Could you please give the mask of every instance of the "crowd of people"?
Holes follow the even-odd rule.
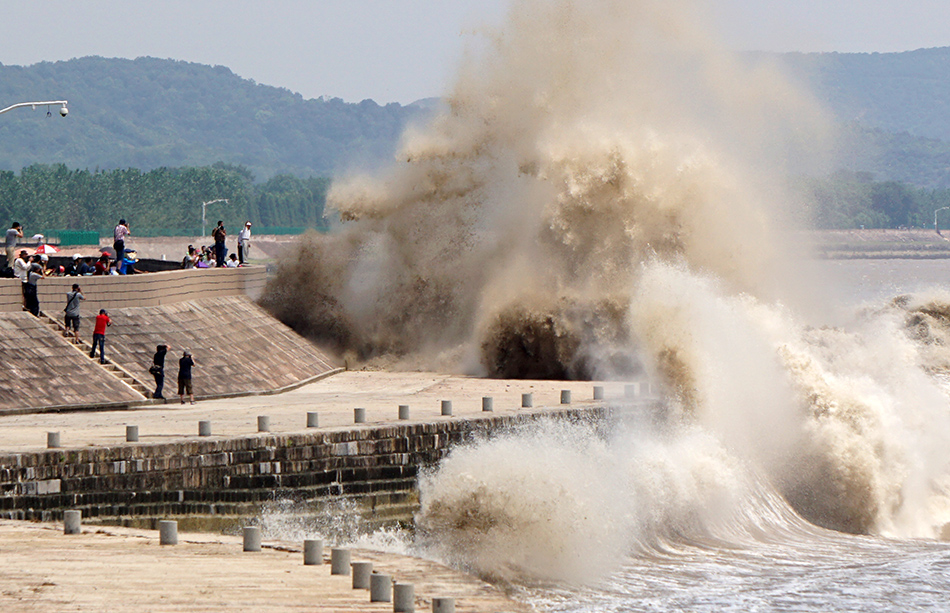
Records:
[[[7,263],[4,276],[15,277],[21,281],[25,308],[36,317],[40,313],[37,284],[42,278],[50,276],[92,276],[138,274],[134,264],[138,261],[135,250],[127,248],[126,241],[132,234],[126,219],[120,219],[114,230],[114,258],[104,251],[98,258],[75,253],[66,265],[55,267],[49,266],[49,256],[44,253],[29,254],[27,250],[16,251],[18,241],[24,237],[22,225],[15,221],[7,231],[5,244]],[[188,253],[182,261],[182,269],[244,266],[250,256],[251,222],[247,221],[237,238],[237,254],[229,254],[226,245],[227,234],[223,221],[219,220],[212,233],[213,245],[197,249],[192,245],[188,245]],[[66,304],[64,309],[66,334],[78,341],[82,317],[80,305],[85,298],[78,283],[73,283],[71,291],[66,294]],[[192,383],[192,371],[196,363],[190,351],[185,350],[179,360],[178,393],[183,405],[187,396],[193,405],[195,401]],[[98,351],[99,363],[106,364],[105,347],[106,329],[112,325],[112,320],[105,309],[101,309],[95,319],[90,356],[94,360]],[[155,379],[153,398],[163,400],[165,359],[169,346],[161,343],[156,349],[149,372]]]

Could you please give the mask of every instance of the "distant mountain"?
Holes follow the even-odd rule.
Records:
[[[53,108],[51,118],[41,111],[17,110],[17,121],[0,120],[0,170],[16,170],[34,163],[62,163],[71,168],[151,168],[208,165],[219,161],[248,167],[258,182],[278,174],[331,176],[352,168],[373,169],[391,160],[405,126],[443,108],[440,99],[430,98],[408,104],[346,103],[339,99],[307,99],[286,89],[261,85],[233,74],[228,68],[153,58],[131,60],[88,57],[60,62],[45,62],[26,67],[0,65],[0,106],[33,99],[68,99],[71,113],[64,121]],[[844,135],[837,155],[841,169],[872,173],[877,180],[897,180],[925,188],[950,187],[950,47],[899,53],[873,54],[749,54],[752,59],[765,55],[784,64],[811,88],[838,118]]]
[[[60,162],[71,168],[112,168],[135,167],[145,170],[165,166],[199,166],[219,161],[247,166],[259,181],[278,173],[329,176],[342,169],[374,167],[392,157],[406,123],[427,113],[428,105],[404,106],[394,103],[381,106],[369,99],[354,105],[338,99],[306,99],[288,90],[259,84],[236,76],[228,68],[146,57],[133,60],[88,57],[52,63],[46,62],[26,67],[0,65],[0,108],[18,102],[67,98],[71,114],[63,120],[54,107],[51,118],[39,110],[16,110],[16,121],[0,121],[0,169],[17,170],[30,164]]]

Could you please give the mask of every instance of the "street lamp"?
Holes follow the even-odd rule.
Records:
[[[17,108],[30,107],[34,110],[38,106],[44,106],[61,105],[60,112],[59,110],[61,116],[66,117],[68,113],[67,101],[63,100],[58,101],[49,101],[27,102],[19,103],[0,109],[0,114],[2,114]]]
[[[934,227],[937,234],[942,236],[938,228],[937,215],[938,212],[944,210],[950,209],[950,206],[946,207],[944,207],[936,209],[934,213]]]
[[[219,202],[223,202],[228,203],[228,199],[217,199],[202,203],[202,231],[201,236],[204,237],[206,229],[206,207],[211,204]]]

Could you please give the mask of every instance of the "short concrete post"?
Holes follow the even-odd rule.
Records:
[[[366,419],[366,408],[354,408],[354,423],[365,423]]]
[[[393,607],[394,613],[414,613],[415,609],[414,592],[414,585],[406,583],[395,583],[393,586]]]
[[[638,389],[639,387],[637,383],[627,384],[624,387],[624,392],[625,398],[629,398],[628,399],[637,397],[638,393]]]
[[[522,399],[521,406],[524,408],[529,408],[533,407],[533,393],[522,393]]]
[[[64,535],[81,534],[81,517],[82,515],[81,510],[66,510],[64,513]]]
[[[137,425],[126,425],[126,442],[139,442],[139,430]]]
[[[61,442],[60,431],[54,432],[47,432],[47,448],[57,448],[61,446]]]
[[[593,400],[604,400],[604,386],[594,386],[593,391]]]
[[[248,552],[260,552],[262,548],[261,545],[261,528],[256,526],[248,526],[243,528],[243,551]]]
[[[482,397],[482,412],[493,412],[493,397]]]
[[[257,416],[257,424],[258,432],[270,432],[270,421],[269,416]]]
[[[455,613],[455,598],[432,598],[432,613]]]
[[[452,401],[448,400],[441,400],[441,415],[446,416],[452,416]]]
[[[159,523],[159,527],[160,545],[177,545],[178,541],[177,521],[173,520],[161,520]]]
[[[307,428],[315,428],[319,427],[319,412],[307,412]]]
[[[567,404],[571,404],[571,390],[561,390],[560,395],[560,402],[562,405]]]
[[[347,575],[350,571],[350,552],[348,549],[338,548],[331,548],[331,575]]]
[[[373,565],[372,562],[354,562],[351,564],[352,572],[352,589],[370,589],[371,585],[370,580]]]
[[[309,539],[304,541],[304,565],[323,565],[323,541],[320,539]]]
[[[406,420],[410,419],[409,405],[398,405],[398,418],[401,420]]]
[[[211,422],[206,420],[202,420],[204,421],[199,421],[198,430],[199,436],[211,436]]]
[[[370,602],[390,602],[392,599],[392,580],[390,575],[386,574],[373,574],[370,578]]]

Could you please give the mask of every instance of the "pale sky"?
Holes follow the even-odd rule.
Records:
[[[421,98],[441,95],[447,88],[465,43],[480,26],[501,24],[510,0],[43,0],[39,2],[0,0],[0,64],[21,65],[93,55],[130,58],[150,56],[226,66],[238,75],[269,85],[284,87],[308,97],[339,97],[353,103],[369,97],[380,103],[393,102],[408,103]],[[950,0],[708,0],[713,21],[728,47],[738,50],[884,52],[950,45]]]

